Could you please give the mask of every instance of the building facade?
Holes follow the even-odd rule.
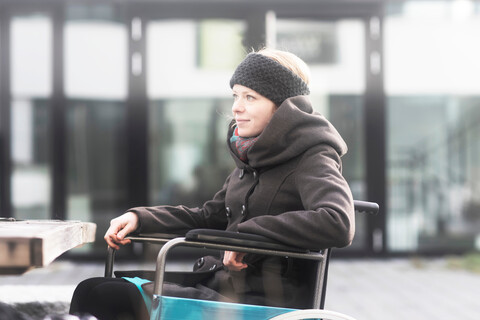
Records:
[[[311,97],[315,107],[335,125],[350,147],[344,159],[344,172],[355,198],[379,203],[381,210],[377,217],[357,216],[357,233],[353,246],[338,253],[351,256],[376,255],[460,253],[478,249],[480,245],[480,143],[477,138],[480,134],[480,5],[478,1],[352,1],[194,0],[120,1],[2,0],[0,6],[0,216],[22,219],[62,219],[92,221],[98,224],[98,241],[78,254],[103,255],[105,247],[101,239],[111,219],[133,206],[164,204],[200,205],[220,188],[233,165],[225,146],[225,134],[231,112],[231,94],[228,82],[234,68],[249,50],[270,46],[296,53],[310,65],[312,73]]]

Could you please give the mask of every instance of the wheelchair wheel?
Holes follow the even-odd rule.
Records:
[[[282,314],[269,319],[270,320],[289,320],[310,319],[336,320],[355,320],[353,317],[340,313],[332,311],[315,309],[309,309],[303,310],[294,311]]]

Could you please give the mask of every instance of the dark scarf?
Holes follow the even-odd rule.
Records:
[[[241,161],[247,162],[247,153],[248,151],[258,139],[258,135],[257,137],[249,137],[245,138],[238,135],[238,129],[236,126],[230,139],[230,142],[232,146],[233,150],[235,150]]]

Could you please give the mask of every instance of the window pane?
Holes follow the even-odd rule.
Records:
[[[127,90],[127,32],[125,26],[108,21],[69,21],[65,26],[65,60],[67,72],[65,74],[65,89],[67,96],[103,99],[125,99]]]
[[[121,214],[127,209],[126,180],[127,165],[125,156],[127,151],[125,127],[126,123],[127,71],[127,42],[128,38],[126,27],[115,20],[115,12],[108,6],[73,6],[68,8],[64,34],[65,74],[65,86],[67,101],[68,200],[68,218],[95,222],[97,226],[97,237],[101,238],[108,227],[111,219]],[[94,245],[103,251],[104,243],[98,240]]]
[[[179,99],[151,101],[150,110],[150,177],[155,177],[150,184],[151,204],[181,204],[189,206],[198,206],[212,197],[221,187],[233,167],[233,163],[226,147],[226,132],[230,118],[224,115],[231,113],[231,99],[210,99],[206,98],[190,99]]]
[[[11,18],[11,99],[12,168],[12,200],[14,216],[21,219],[40,219],[49,218],[49,213],[51,194],[51,182],[49,160],[49,129],[48,116],[52,86],[52,54],[51,50],[52,42],[52,26],[50,18],[42,14],[25,16],[15,16]]]
[[[277,48],[293,52],[303,59],[310,66],[311,74],[310,95],[314,108],[328,118],[338,130],[347,143],[349,150],[347,154],[343,159],[343,173],[351,188],[355,199],[365,199],[366,194],[365,185],[365,174],[363,124],[363,100],[365,88],[365,46],[364,41],[365,37],[364,23],[358,20],[318,21],[283,19],[278,19],[277,23],[276,44]],[[366,244],[366,220],[364,214],[356,216],[357,224],[357,230],[355,240],[349,250],[363,248]]]
[[[196,206],[211,198],[220,189],[233,166],[226,144],[226,134],[231,112],[231,91],[229,87],[229,80],[234,69],[244,56],[241,40],[244,29],[244,23],[240,21],[226,20],[177,20],[173,21],[152,21],[147,26],[147,70],[149,106],[149,144],[150,200],[152,204],[180,204]]]
[[[52,54],[51,50],[52,42],[52,25],[49,17],[39,14],[37,15],[13,17],[11,21],[11,80],[12,96],[48,97],[51,93],[52,79]]]
[[[480,132],[480,44],[478,40],[480,33],[480,15],[470,1],[441,1],[419,2],[410,1],[391,9],[385,21],[385,59],[388,127],[388,205],[388,248],[394,251],[405,251],[466,250],[473,249],[478,242],[480,226],[480,195],[479,184],[480,146],[477,138]]]

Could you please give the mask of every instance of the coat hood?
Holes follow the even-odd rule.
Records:
[[[321,114],[313,110],[310,100],[307,96],[296,96],[287,99],[281,104],[272,117],[269,123],[261,134],[256,142],[247,153],[249,167],[259,168],[276,165],[289,160],[301,154],[315,145],[326,144],[334,148],[341,157],[347,152],[347,145],[333,125]],[[242,168],[247,164],[241,161],[228,143],[232,156],[236,163],[237,167]],[[228,135],[228,142],[233,133],[233,128],[231,125]]]

